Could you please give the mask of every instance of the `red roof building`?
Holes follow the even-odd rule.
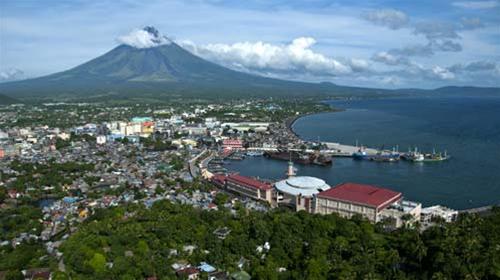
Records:
[[[214,184],[219,187],[225,187],[226,177],[225,175],[219,174],[214,174],[210,179],[210,181]]]
[[[271,184],[260,181],[253,178],[244,176],[237,174],[230,174],[230,175],[226,177],[226,181],[231,182],[238,184],[247,186],[251,188],[254,188],[262,190],[267,190],[272,189]]]
[[[176,271],[177,276],[182,277],[185,279],[190,279],[190,280],[199,278],[200,270],[195,267],[186,267],[186,268]]]
[[[212,182],[217,185],[226,189],[226,190],[231,191],[243,196],[258,200],[263,200],[271,202],[272,198],[272,191],[273,189],[270,183],[265,182],[249,177],[244,176],[237,174],[231,174],[227,176],[216,174],[211,179]]]
[[[316,199],[315,212],[325,214],[336,213],[344,217],[350,217],[356,214],[364,216],[374,222],[378,221],[378,214],[384,209],[393,204],[402,200],[402,193],[370,185],[351,183],[343,183],[331,189],[318,193]]]
[[[224,139],[223,142],[222,147],[225,149],[243,149],[243,141],[238,139]]]

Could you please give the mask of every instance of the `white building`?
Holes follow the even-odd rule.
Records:
[[[96,138],[96,143],[100,145],[101,145],[105,144],[107,139],[105,135],[98,135]]]
[[[125,135],[129,136],[136,135],[140,135],[142,132],[142,124],[138,122],[130,122],[132,123],[128,123],[125,130]]]
[[[0,130],[0,139],[8,139],[9,137],[8,133],[5,132]]]
[[[392,227],[398,228],[402,226],[406,223],[411,223],[415,222],[420,221],[421,215],[422,207],[421,203],[405,200],[401,200],[397,202],[390,205],[385,209],[380,212],[379,216],[381,220],[385,220],[389,222]]]
[[[454,221],[457,217],[458,215],[458,211],[439,205],[434,205],[436,206],[427,207],[423,208],[421,212],[421,221],[422,225],[424,228],[434,224],[434,220],[437,218],[442,219],[446,222],[450,222]]]
[[[330,186],[323,180],[318,178],[307,176],[293,176],[289,178],[275,183],[276,195],[276,200],[278,204],[289,205],[297,211],[304,210],[308,212],[313,212],[314,208],[314,196],[320,192],[330,189]]]

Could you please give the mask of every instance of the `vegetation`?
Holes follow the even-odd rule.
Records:
[[[94,165],[90,163],[67,162],[61,163],[57,162],[53,159],[44,164],[40,163],[30,163],[17,160],[12,161],[10,165],[11,169],[17,172],[17,174],[9,176],[15,177],[15,180],[8,186],[18,191],[24,191],[28,188],[31,187],[40,192],[39,186],[47,186],[54,187],[56,192],[60,189],[60,187],[66,184],[71,184],[76,179],[81,177],[87,172],[94,170]]]
[[[63,244],[64,259],[69,275],[75,279],[114,279],[123,278],[138,279],[150,276],[157,276],[164,279],[172,279],[173,272],[169,266],[177,260],[184,259],[195,265],[204,260],[222,270],[238,271],[237,263],[242,257],[247,260],[244,270],[248,271],[255,279],[484,279],[498,279],[500,275],[500,212],[497,208],[491,216],[483,218],[472,215],[461,216],[456,223],[434,226],[422,233],[416,228],[403,228],[393,232],[385,232],[382,228],[358,217],[349,220],[333,215],[313,215],[303,212],[274,211],[267,213],[239,211],[234,216],[229,210],[213,211],[204,211],[183,205],[173,204],[167,201],[158,201],[149,209],[136,204],[99,211]],[[228,227],[232,232],[224,239],[217,238],[212,232],[220,227]],[[269,241],[271,247],[269,251],[257,252],[256,248]],[[197,248],[191,254],[183,250],[185,245],[193,245]],[[174,248],[180,255],[171,254]],[[286,271],[278,273],[279,267]]]
[[[0,210],[0,240],[10,240],[15,237],[19,236],[19,234],[24,232],[32,234],[39,234],[42,229],[42,225],[39,221],[42,217],[42,213],[40,208],[27,205],[22,205],[22,206],[15,208],[8,209],[10,208]]]
[[[322,103],[316,98],[294,98],[282,99],[277,98],[263,102],[256,102],[252,104],[241,104],[236,103],[232,106],[225,106],[217,110],[210,111],[205,114],[204,117],[215,117],[219,120],[229,122],[244,122],[248,121],[269,122],[281,122],[288,118],[299,115],[322,112],[333,111],[334,109],[326,103]]]
[[[165,141],[158,138],[159,139],[153,139],[155,138],[151,136],[147,138],[142,137],[140,138],[140,142],[148,149],[154,151],[159,151],[172,150],[176,148],[176,147],[171,145],[173,144],[169,141]]]
[[[21,244],[15,247],[6,246],[0,247],[0,271],[9,271],[11,275],[17,275],[20,273],[19,268],[34,268],[45,267],[49,264],[51,260],[46,256],[46,250],[41,243],[33,241],[29,241]],[[20,279],[14,277],[12,279]]]

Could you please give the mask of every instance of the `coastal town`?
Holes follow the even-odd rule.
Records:
[[[199,0],[142,1],[138,0],[81,1],[0,0],[0,280],[403,280],[500,279],[500,0],[408,1],[257,0],[243,1]]]
[[[437,222],[453,222],[460,212],[440,205],[426,206],[406,198],[404,194],[384,187],[348,182],[332,186],[320,178],[297,175],[297,168],[305,164],[328,165],[335,156],[356,156],[361,148],[333,143],[308,142],[297,137],[291,129],[294,120],[301,115],[332,110],[328,106],[312,102],[303,104],[269,100],[254,100],[219,104],[159,105],[152,109],[144,105],[110,107],[85,104],[50,103],[41,105],[11,105],[2,108],[0,114],[0,206],[4,228],[0,235],[0,247],[14,249],[24,243],[42,243],[45,250],[36,267],[23,269],[25,279],[50,279],[49,259],[57,263],[58,271],[65,271],[64,255],[59,247],[78,230],[78,226],[103,209],[132,204],[141,204],[150,209],[157,201],[167,201],[208,211],[228,209],[235,215],[241,210],[266,212],[276,208],[326,215],[334,213],[345,218],[362,217],[373,223],[381,224],[387,230],[418,224],[422,231]],[[177,276],[195,279],[201,275],[208,275],[209,279],[249,279],[249,274],[245,272],[243,255],[239,271],[224,271],[205,261],[198,263],[187,263],[176,250],[195,251],[194,245],[184,244],[182,248],[172,248],[170,268]],[[283,179],[276,181],[245,176],[234,171],[225,163],[262,155],[272,160],[286,160],[289,168],[283,171]],[[232,229],[225,225],[212,233],[222,240],[231,233]],[[258,254],[264,254],[272,244],[266,243],[256,248]],[[371,157],[387,157],[376,150],[372,150]]]

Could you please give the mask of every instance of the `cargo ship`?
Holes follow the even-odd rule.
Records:
[[[445,161],[451,158],[451,156],[447,154],[446,150],[444,153],[445,154],[440,153],[436,153],[434,150],[432,154],[425,154],[424,157],[423,162],[438,162]]]
[[[299,152],[293,151],[277,151],[275,152],[264,152],[264,156],[269,158],[290,161],[297,163],[306,165],[309,164],[314,164],[324,166],[332,164],[332,158],[329,156],[321,154],[307,154]]]
[[[427,154],[419,153],[416,147],[415,150],[407,153],[402,156],[402,158],[408,161],[415,162],[438,162],[447,160],[451,158],[451,156],[447,154],[445,150],[444,154],[440,153],[436,153],[434,149],[432,153]]]
[[[415,162],[423,162],[425,158],[424,154],[420,153],[416,147],[414,150],[415,151],[410,151],[407,153],[402,155],[401,158],[408,161]]]
[[[332,157],[327,155],[321,154],[313,154],[312,157],[313,157],[313,161],[312,163],[314,164],[324,166],[333,164],[332,163]]]
[[[378,154],[369,157],[369,160],[379,162],[395,162],[399,161],[400,157],[400,154],[398,153],[376,153]]]
[[[369,154],[365,151],[363,147],[358,150],[358,151],[353,153],[352,155],[353,159],[358,160],[366,160],[380,162],[396,162],[400,160],[401,156],[399,152],[395,149],[394,148],[391,152],[383,150],[383,146],[380,151],[375,154]]]
[[[364,160],[369,158],[369,156],[363,149],[359,149],[358,151],[353,153],[352,156],[354,159],[359,160]]]

